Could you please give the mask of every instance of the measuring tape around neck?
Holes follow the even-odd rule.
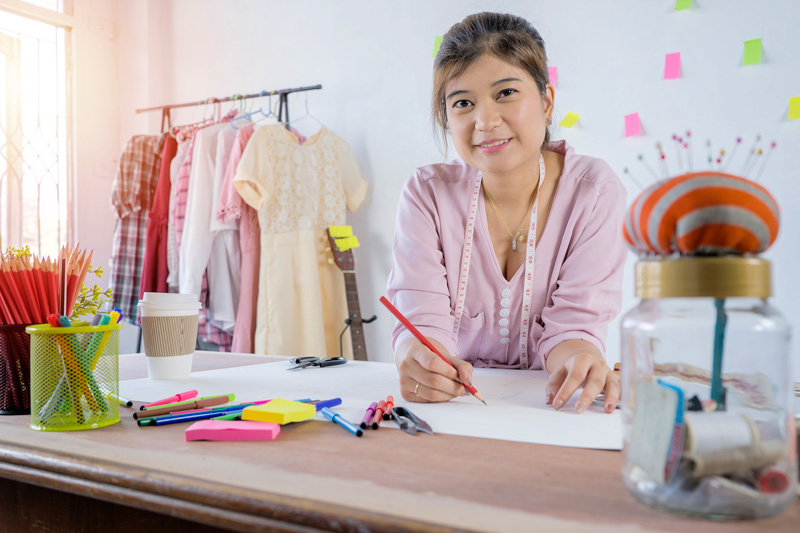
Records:
[[[520,340],[520,361],[522,369],[527,369],[529,365],[528,356],[528,342],[530,321],[537,227],[538,193],[545,178],[545,166],[543,157],[540,153],[539,162],[540,176],[535,194],[535,199],[531,214],[526,252],[524,290],[521,311]],[[469,208],[464,240],[456,301],[454,312],[454,333],[458,336],[461,320],[463,315],[474,236],[474,231],[477,214],[482,178],[482,174],[479,172],[474,185]]]

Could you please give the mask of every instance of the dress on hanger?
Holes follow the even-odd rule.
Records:
[[[125,320],[137,324],[138,310],[139,288],[145,249],[148,214],[152,205],[158,180],[164,136],[133,136],[128,142],[120,158],[117,174],[112,187],[112,196],[111,203],[117,218],[114,232],[110,274],[114,305],[121,309]]]
[[[258,210],[261,239],[261,255],[255,352],[265,354],[330,356],[339,355],[339,336],[345,326],[347,310],[343,274],[333,262],[325,230],[329,225],[345,225],[345,208],[354,211],[366,196],[367,184],[362,178],[355,157],[345,141],[324,126],[302,145],[282,124],[259,128],[247,144],[236,172],[234,184],[244,201]],[[343,356],[352,357],[350,338],[345,334]]]

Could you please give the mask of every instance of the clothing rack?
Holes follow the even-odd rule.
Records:
[[[135,110],[137,114],[146,112],[157,111],[162,111],[161,131],[165,131],[164,125],[167,124],[167,129],[172,128],[170,112],[172,109],[219,103],[230,101],[237,101],[275,95],[279,95],[279,104],[278,121],[284,123],[288,129],[289,118],[288,99],[288,95],[292,93],[322,89],[322,84],[317,85],[268,91],[264,90],[257,93],[243,95],[237,94],[227,97],[220,98],[212,97],[205,100],[187,103],[166,105],[140,109]]]

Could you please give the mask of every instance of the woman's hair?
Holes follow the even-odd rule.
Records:
[[[464,20],[452,26],[444,36],[434,62],[432,105],[432,117],[435,137],[442,142],[446,151],[447,122],[445,98],[445,87],[448,82],[462,73],[474,62],[486,53],[491,54],[526,71],[536,83],[541,94],[545,95],[546,85],[549,81],[545,44],[540,34],[528,21],[516,15],[487,12],[467,16]],[[544,142],[548,142],[550,137],[547,129]]]

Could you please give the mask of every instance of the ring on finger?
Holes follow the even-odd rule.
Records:
[[[418,391],[420,386],[420,382],[417,382],[416,386],[415,387],[414,392],[415,396],[419,397]]]

